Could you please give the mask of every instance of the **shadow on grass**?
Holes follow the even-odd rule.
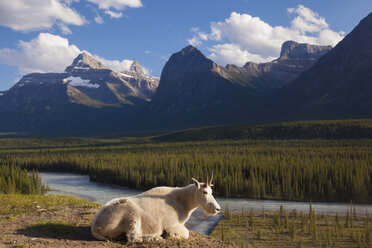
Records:
[[[90,230],[90,227],[75,226],[75,225],[62,222],[44,222],[42,223],[38,223],[32,226],[22,229],[18,229],[16,233],[31,237],[47,238],[60,239],[75,240],[88,241],[92,241],[97,240],[92,237]]]

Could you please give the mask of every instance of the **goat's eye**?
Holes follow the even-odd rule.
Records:
[[[209,193],[205,191],[202,193],[207,194]]]

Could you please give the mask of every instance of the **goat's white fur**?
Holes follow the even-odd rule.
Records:
[[[207,181],[207,183],[200,183],[194,178],[194,184],[182,188],[162,187],[157,187],[136,196],[119,198],[114,199],[105,204],[98,213],[93,221],[91,228],[93,236],[100,240],[115,239],[121,239],[125,238],[129,241],[160,240],[164,235],[172,237],[188,239],[190,233],[184,224],[189,218],[191,214],[200,205],[207,215],[219,213],[220,207],[212,196],[211,181]]]

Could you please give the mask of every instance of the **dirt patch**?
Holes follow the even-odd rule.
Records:
[[[43,247],[54,248],[71,247],[75,248],[86,247],[143,247],[147,248],[154,247],[211,247],[215,248],[226,247],[234,247],[223,242],[202,234],[191,232],[188,240],[167,239],[163,241],[155,242],[133,243],[126,243],[110,241],[100,241],[93,238],[90,232],[90,224],[99,207],[73,207],[65,206],[63,207],[56,207],[48,209],[40,209],[21,215],[15,217],[4,215],[0,215],[0,247]]]

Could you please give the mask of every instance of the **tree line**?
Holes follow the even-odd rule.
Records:
[[[46,187],[43,183],[37,171],[33,170],[29,174],[26,169],[22,169],[17,166],[12,166],[2,165],[0,168],[0,193],[10,194],[14,193],[27,194],[42,194],[46,192]]]
[[[190,182],[191,176],[203,180],[209,172],[215,171],[214,194],[226,197],[245,197],[263,199],[277,199],[309,201],[321,201],[360,202],[371,203],[372,189],[371,179],[372,173],[372,140],[364,140],[252,140],[234,140],[191,142],[121,144],[117,145],[82,147],[19,149],[3,150],[0,157],[0,164],[8,165],[13,164],[29,170],[36,169],[40,171],[58,171],[88,174],[93,181],[119,185],[144,190],[157,186],[183,186]]]

